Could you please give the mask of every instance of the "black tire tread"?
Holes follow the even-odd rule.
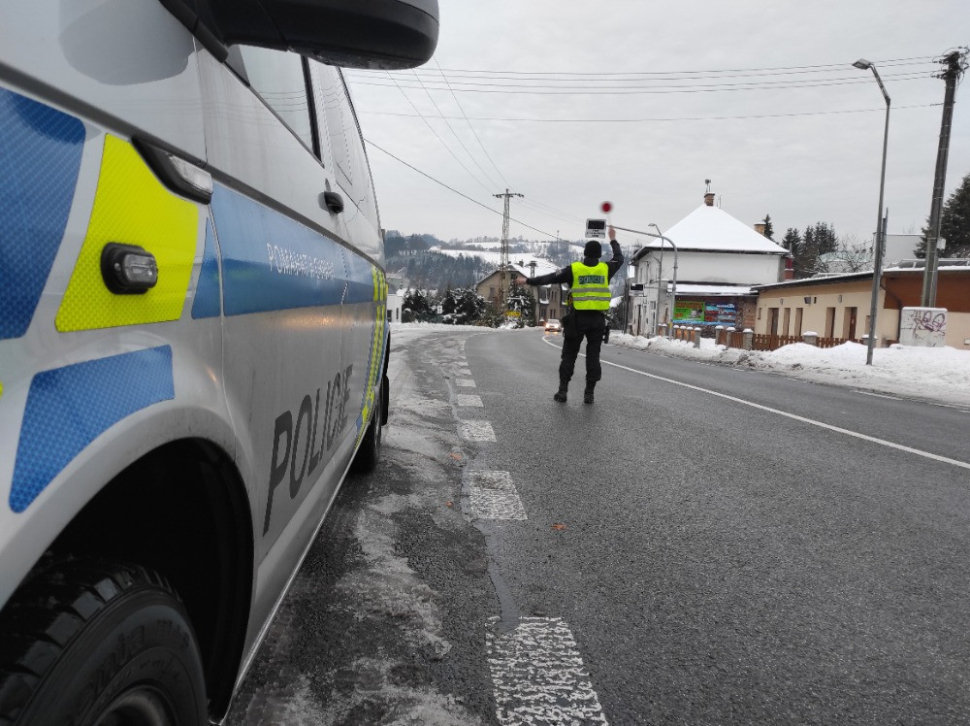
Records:
[[[176,592],[160,574],[138,565],[113,563],[98,560],[72,559],[42,562],[0,613],[0,726],[12,725],[28,703],[39,683],[85,626],[119,596],[135,588],[144,587],[161,588],[180,601]]]

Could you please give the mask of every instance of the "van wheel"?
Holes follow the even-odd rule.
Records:
[[[115,564],[92,560],[67,560],[48,565],[26,582],[0,614],[0,724],[93,724],[100,726],[201,726],[207,722],[204,678],[199,648],[187,614],[176,593],[161,575],[139,566]]]
[[[375,397],[375,409],[372,414],[370,423],[355,457],[353,465],[354,473],[362,474],[372,472],[376,467],[379,460],[382,446],[382,422],[386,420],[384,416],[384,410],[386,405],[385,396],[387,389],[387,380],[385,376],[381,389]]]

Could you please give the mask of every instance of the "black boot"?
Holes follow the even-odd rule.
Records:
[[[588,384],[584,392],[584,404],[590,404],[594,403],[594,387]]]
[[[558,391],[554,394],[553,399],[557,402],[563,403],[567,401],[567,391],[568,383],[561,382]]]

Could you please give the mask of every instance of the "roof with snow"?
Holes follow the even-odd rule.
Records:
[[[755,294],[750,286],[734,286],[714,285],[692,284],[678,284],[676,292],[678,296],[692,295],[699,296],[725,297],[748,296]],[[668,292],[672,292],[672,284],[668,283],[667,288]]]
[[[509,267],[511,270],[525,277],[538,276],[558,271],[560,268],[548,260],[537,258],[527,258],[531,261],[533,259],[536,263],[534,273],[531,264],[519,264],[519,259],[515,262],[510,262]],[[486,280],[499,274],[500,268],[490,273],[478,281],[475,286],[480,285]]]
[[[676,246],[679,251],[699,251],[788,255],[787,250],[719,208],[703,204],[664,233]],[[659,249],[663,243],[658,238],[645,245],[645,250]]]

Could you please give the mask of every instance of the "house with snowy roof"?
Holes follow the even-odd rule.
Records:
[[[789,251],[764,236],[764,224],[750,227],[714,205],[714,193],[706,193],[703,204],[664,233],[677,249],[676,256],[670,244],[657,238],[636,252],[631,263],[635,271],[631,284],[629,331],[637,335],[654,335],[660,323],[700,326],[712,330],[718,325],[741,329],[754,326],[758,295],[753,286],[778,282],[793,277]]]

